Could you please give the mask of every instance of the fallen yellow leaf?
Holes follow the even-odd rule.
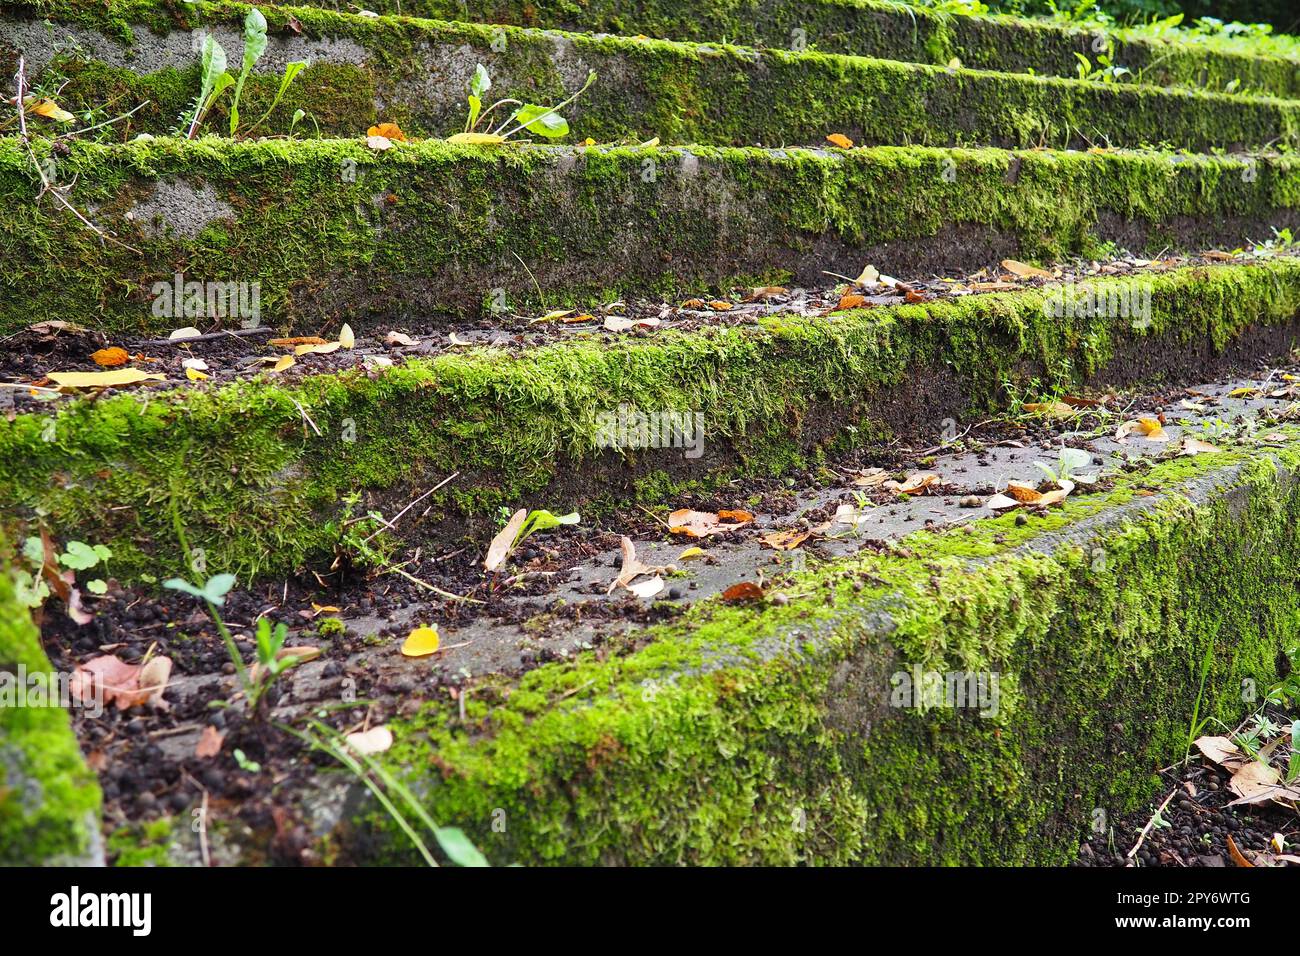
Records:
[[[60,122],[72,122],[76,119],[73,114],[60,108],[53,100],[43,99],[28,107],[26,111]]]
[[[326,354],[331,353],[339,349],[341,343],[336,341],[323,344],[306,344],[295,347],[294,352],[295,355],[313,354]]]
[[[401,647],[402,656],[413,657],[422,657],[431,655],[439,649],[440,640],[437,628],[429,626],[416,627],[411,631]]]
[[[457,144],[482,145],[498,145],[507,142],[503,136],[492,134],[469,132],[461,132],[448,137],[447,142]]]
[[[208,379],[210,376],[192,367],[186,367],[185,371],[187,378],[191,381],[199,381]]]
[[[282,372],[294,365],[296,360],[292,355],[283,355],[276,363],[272,371],[275,372]]]
[[[351,349],[355,346],[355,337],[353,331],[349,325],[345,323],[340,330],[338,338],[338,344],[344,348]]]
[[[826,137],[827,141],[838,147],[845,149],[849,149],[854,145],[853,140],[842,134],[838,133],[833,133]]]
[[[137,368],[122,368],[113,371],[99,372],[49,372],[47,377],[60,387],[77,388],[89,388],[123,386],[151,380],[166,381],[163,374],[147,373]]]

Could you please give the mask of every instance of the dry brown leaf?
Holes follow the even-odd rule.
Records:
[[[665,589],[665,582],[661,576],[657,576],[628,585],[625,588],[639,598],[647,599],[656,595]]]
[[[889,480],[889,472],[881,468],[870,468],[855,477],[853,483],[859,487],[878,487]]]
[[[688,509],[679,509],[668,516],[668,526],[671,533],[684,535],[688,537],[701,538],[730,531],[750,523],[754,517],[747,511],[722,511],[715,513],[701,512]]]
[[[630,588],[631,583],[639,576],[652,574],[657,575],[666,570],[664,566],[650,566],[641,561],[636,555],[635,545],[629,537],[622,535],[621,540],[622,564],[620,573],[607,589],[608,594],[618,587]]]
[[[1184,456],[1193,456],[1204,453],[1216,453],[1222,450],[1212,444],[1191,437],[1187,437],[1183,439],[1181,454]]]
[[[883,482],[882,487],[898,494],[916,494],[925,493],[930,489],[941,484],[940,476],[932,472],[916,472],[906,477],[903,482],[891,480]]]
[[[866,297],[857,293],[849,293],[842,296],[839,300],[836,307],[837,310],[846,310],[860,307],[866,305]]]
[[[362,732],[357,732],[346,735],[345,740],[347,747],[357,753],[363,755],[371,755],[387,751],[392,745],[394,741],[392,733],[386,726],[381,725]]]
[[[209,724],[205,726],[196,745],[195,752],[195,757],[202,759],[214,757],[220,752],[224,739],[224,734],[214,726]]]
[[[484,561],[485,569],[490,572],[497,570],[505,560],[512,549],[515,537],[519,531],[527,517],[527,509],[519,509],[512,516],[504,528],[493,538]]]
[[[163,656],[154,657],[145,665],[132,664],[122,661],[114,655],[100,655],[78,666],[72,675],[69,686],[71,695],[83,703],[92,703],[99,692],[105,704],[115,703],[120,710],[147,703],[157,707],[165,707],[166,703],[162,698],[172,666],[170,659]]]
[[[788,530],[784,531],[775,531],[762,535],[760,539],[763,545],[778,550],[794,550],[810,537],[812,531],[804,530]]]
[[[721,599],[728,603],[742,603],[758,601],[763,599],[765,592],[761,586],[752,582],[742,582],[731,586],[722,592]]]
[[[318,336],[296,336],[298,337],[280,338],[276,338],[269,340],[269,344],[275,346],[287,347],[303,345],[309,345],[326,344],[326,340]]]
[[[1005,259],[1000,263],[1005,270],[1020,278],[1036,277],[1041,278],[1052,278],[1053,274],[1046,270],[1012,259]]]
[[[615,316],[609,316],[604,321],[604,328],[609,331],[618,332],[627,331],[637,326],[654,327],[660,325],[660,320],[656,317],[632,319]]]
[[[1248,759],[1230,738],[1223,736],[1203,736],[1195,739],[1194,744],[1206,758],[1218,765],[1233,769]]]
[[[1245,800],[1252,800],[1256,797],[1271,798],[1276,790],[1283,789],[1278,787],[1280,776],[1275,768],[1256,759],[1250,759],[1235,771],[1228,784],[1229,789]]]

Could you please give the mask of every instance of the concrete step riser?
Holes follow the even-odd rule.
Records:
[[[798,151],[480,149],[429,144],[377,154],[357,144],[313,142],[239,146],[166,142],[80,148],[52,159],[58,182],[76,184],[66,195],[117,241],[108,243],[46,198],[38,207],[31,159],[15,143],[0,141],[0,245],[8,267],[0,278],[0,335],[30,324],[33,300],[52,316],[129,335],[170,331],[199,319],[165,307],[178,272],[187,282],[236,283],[257,290],[258,308],[248,319],[314,333],[334,322],[436,321],[440,311],[468,315],[536,305],[535,279],[550,304],[640,294],[685,295],[764,276],[817,284],[828,270],[854,276],[868,260],[895,275],[978,269],[1010,256],[1024,259],[1096,252],[1108,240],[1139,250],[1229,248],[1270,236],[1272,227],[1300,226],[1300,166],[1297,162],[893,149],[826,154]]]

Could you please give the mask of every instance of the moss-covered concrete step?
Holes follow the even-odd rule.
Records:
[[[792,575],[780,588],[785,600],[737,606],[712,601],[643,636],[629,656],[592,654],[509,681],[479,681],[461,689],[473,707],[434,700],[415,717],[390,721],[398,742],[382,759],[413,787],[433,820],[462,827],[494,863],[641,864],[1066,864],[1089,829],[1142,805],[1155,792],[1155,770],[1184,758],[1195,714],[1236,723],[1244,681],[1265,688],[1279,680],[1278,652],[1300,636],[1300,443],[1293,427],[1266,446],[1169,461],[1023,524],[1010,515],[943,532],[919,532],[875,552]],[[372,820],[388,837],[390,859],[412,859],[405,836],[378,810]]]
[[[1282,258],[1255,264],[1199,267],[1085,284],[852,311],[821,319],[779,314],[755,326],[658,333],[610,344],[598,337],[522,351],[476,347],[394,366],[307,377],[287,387],[270,374],[231,384],[58,402],[44,412],[0,416],[0,515],[21,523],[39,515],[59,536],[111,545],[115,572],[125,581],[184,570],[186,548],[203,550],[209,572],[235,571],[244,581],[356,554],[355,520],[373,511],[390,516],[452,474],[421,506],[429,535],[452,540],[490,525],[501,506],[578,507],[597,513],[632,501],[669,502],[683,487],[705,487],[739,475],[780,475],[833,449],[864,445],[1005,407],[1019,388],[1189,379],[1219,365],[1287,355],[1300,332],[1300,262]],[[695,413],[704,427],[704,454],[691,460],[610,447],[605,418],[621,407]]]
[[[247,305],[239,319],[315,334],[345,322],[437,321],[440,313],[488,315],[521,307],[602,301],[626,294],[689,296],[761,278],[816,285],[827,270],[855,277],[867,261],[894,275],[969,272],[1009,257],[1028,259],[1104,254],[1107,242],[1149,252],[1243,246],[1284,228],[1300,229],[1300,160],[1236,159],[1157,154],[883,148],[844,151],[456,146],[436,143],[399,144],[381,154],[357,142],[281,141],[235,144],[215,138],[196,142],[161,139],[112,147],[76,142],[66,154],[37,143],[39,159],[94,229],[39,193],[33,160],[15,139],[0,141],[0,335],[31,323],[33,301],[50,317],[125,334],[165,333],[213,313],[183,316],[172,301],[176,275],[209,289],[236,282]]]
[[[100,790],[79,749],[65,708],[69,705],[67,675],[55,672],[44,651],[28,608],[18,603],[8,568],[13,555],[9,543],[0,534],[0,866],[71,865],[103,865],[104,847],[100,827]]]
[[[298,108],[309,114],[302,128],[355,137],[380,120],[396,122],[410,134],[446,136],[464,127],[468,84],[477,63],[485,64],[495,83],[490,95],[557,104],[595,71],[599,80],[566,110],[576,138],[770,146],[824,144],[828,134],[841,133],[860,144],[980,145],[1010,147],[1170,146],[1199,152],[1294,143],[1300,131],[1300,101],[939,67],[855,57],[576,34],[397,18],[372,18],[295,8],[268,9],[274,38],[243,93],[241,112],[250,121],[271,104],[287,61],[311,61],[260,133],[284,133]],[[32,61],[33,79],[61,91],[65,107],[79,112],[112,104],[130,108],[148,101],[120,130],[160,133],[175,128],[199,90],[199,31],[212,31],[237,65],[245,6],[187,3],[165,33],[137,30],[132,42],[74,23],[8,18],[0,20],[0,63],[7,71],[20,50]],[[213,111],[212,128],[229,130],[224,111],[229,95]]]
[[[960,436],[932,447],[933,438],[833,458],[790,483],[749,478],[686,500],[694,507],[751,507],[749,524],[703,540],[682,540],[630,503],[610,515],[540,535],[543,553],[520,553],[497,575],[478,564],[494,528],[465,545],[421,546],[407,526],[401,565],[442,586],[457,581],[487,603],[473,606],[336,573],[237,589],[227,600],[226,620],[247,620],[260,609],[288,623],[292,643],[319,646],[322,655],[284,675],[269,719],[284,727],[327,713],[336,727],[388,725],[398,742],[384,759],[418,793],[433,821],[463,828],[492,863],[1068,863],[1083,833],[1107,832],[1154,794],[1155,770],[1184,758],[1195,716],[1238,723],[1245,686],[1264,694],[1281,676],[1278,652],[1300,638],[1299,433],[1291,362],[1239,376],[1093,398],[1091,407],[1019,409],[1004,417],[961,421]],[[349,774],[327,768],[305,780],[300,752],[258,742],[222,664],[218,638],[188,599],[142,587],[116,592],[101,605],[105,631],[139,646],[138,621],[176,658],[174,709],[189,715],[214,696],[232,701],[222,720],[227,755],[199,766],[226,772],[222,820],[207,832],[214,862],[265,860],[271,836],[239,827],[259,799],[256,777],[236,773],[228,749],[243,745],[277,787],[277,806],[316,837],[306,859],[418,861],[410,845]],[[196,861],[202,849],[183,801],[200,799],[197,787],[168,788],[171,818],[151,819],[157,803],[114,792],[108,812],[135,821],[142,842],[120,858]],[[1013,480],[1037,482],[1066,446],[1086,460],[1065,503],[992,518],[990,493]],[[199,723],[156,715],[157,734],[167,740],[156,770],[166,781],[193,769]],[[658,594],[634,596],[616,585],[623,535],[668,581]],[[919,460],[938,485],[906,496],[883,485],[868,460],[912,472]],[[132,754],[129,737],[80,721],[83,738],[102,741],[106,775]],[[434,658],[405,657],[399,649],[413,626],[438,626],[443,648]],[[1117,435],[1118,423],[1161,413],[1164,433]],[[764,540],[802,530],[793,551],[764,547]],[[298,612],[309,603],[337,605],[337,617]]]
[[[1198,43],[1131,29],[1092,29],[1046,20],[994,15],[955,15],[928,7],[866,0],[712,0],[708,3],[667,3],[662,0],[538,0],[375,0],[364,7],[378,14],[687,41],[842,54],[947,66],[955,57],[968,68],[1076,78],[1082,55],[1098,70],[1103,57],[1129,70],[1137,82],[1297,97],[1300,93],[1300,62],[1273,55],[1254,54],[1216,45],[1202,37]],[[186,12],[176,4],[136,0],[88,3],[83,0],[31,0],[3,4],[8,9],[81,24],[124,36],[143,25],[156,31],[171,29]],[[303,0],[270,6],[308,7],[347,12],[355,6],[326,0]]]

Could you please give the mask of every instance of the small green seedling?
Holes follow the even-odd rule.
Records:
[[[16,595],[20,604],[34,610],[42,607],[51,594],[53,582],[68,605],[69,615],[79,620],[85,613],[79,610],[79,597],[76,593],[76,574],[103,565],[105,570],[113,552],[107,546],[98,544],[92,545],[76,540],[67,542],[63,552],[55,554],[53,544],[47,549],[46,539],[41,536],[29,536],[24,542],[20,560],[12,571]],[[107,592],[108,586],[103,577],[94,577],[82,582],[85,589],[92,594],[101,595]]]
[[[512,555],[523,542],[534,533],[565,525],[579,524],[580,518],[578,512],[557,516],[548,510],[540,509],[527,512],[523,509],[518,509],[510,518],[506,524],[493,539],[489,547],[484,563],[486,570],[495,571]]]
[[[1293,721],[1290,729],[1291,747],[1292,751],[1289,758],[1285,781],[1288,785],[1300,778],[1300,719]]]
[[[579,523],[580,515],[576,512],[560,516],[555,515],[551,511],[543,509],[530,511],[514,540],[514,546],[517,547],[534,533],[565,525],[574,525]]]
[[[1086,467],[1092,463],[1092,454],[1082,450],[1063,446],[1059,451],[1057,465],[1055,469],[1047,463],[1035,462],[1036,466],[1052,481],[1058,485],[1068,481],[1085,484],[1094,483],[1099,476],[1095,474],[1091,475],[1078,475],[1075,470]]]
[[[478,63],[469,84],[468,113],[463,131],[450,137],[448,142],[487,145],[501,144],[522,130],[550,139],[557,139],[569,134],[569,123],[559,112],[588,89],[596,79],[595,71],[589,72],[586,82],[579,90],[555,106],[549,107],[525,103],[516,99],[502,98],[483,109],[483,96],[491,87],[491,79],[485,67]],[[503,122],[491,131],[480,130],[480,124],[499,107],[516,107]]]
[[[255,774],[260,773],[262,768],[260,764],[248,758],[241,749],[234,749],[233,754],[234,758],[239,767],[246,772]]]
[[[162,583],[164,587],[197,597],[205,602],[226,647],[249,705],[250,713],[256,717],[261,716],[266,693],[281,673],[301,662],[302,658],[296,655],[280,655],[289,630],[282,622],[272,627],[270,620],[264,617],[258,619],[256,637],[256,666],[251,669],[245,666],[242,654],[218,610],[235,583],[235,575],[221,574],[208,579],[201,587],[179,578],[172,578]]]
[[[255,6],[245,15],[243,36],[244,46],[240,72],[237,80],[227,70],[227,54],[215,37],[209,34],[204,37],[200,58],[200,93],[194,103],[185,138],[192,139],[223,92],[234,86],[229,121],[229,136],[234,137],[238,129],[240,117],[239,109],[245,84],[254,67],[264,54],[267,46],[267,25],[264,15]],[[304,62],[296,61],[287,64],[280,86],[269,108],[245,133],[250,133],[270,116],[295,78],[308,65]],[[295,116],[295,126],[299,118]]]

